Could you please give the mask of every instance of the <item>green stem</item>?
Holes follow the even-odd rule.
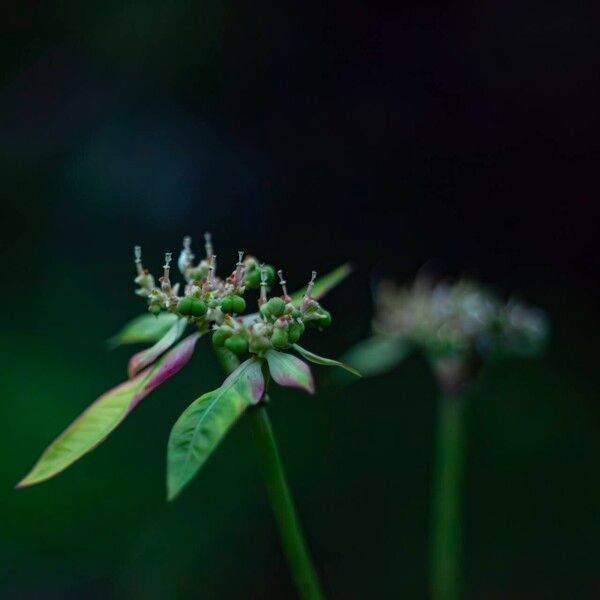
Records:
[[[432,552],[431,558],[432,600],[458,600],[461,596],[461,489],[463,471],[464,449],[464,398],[458,394],[442,394],[439,398],[439,418],[435,458],[432,524]]]
[[[268,493],[284,551],[286,555],[293,579],[301,598],[307,600],[318,600],[324,598],[323,593],[304,538],[285,475],[274,434],[265,405],[259,405],[249,411],[252,424],[253,433],[262,468]]]

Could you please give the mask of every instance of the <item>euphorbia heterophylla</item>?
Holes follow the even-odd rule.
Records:
[[[314,271],[308,285],[297,293],[289,294],[282,270],[277,271],[282,294],[269,297],[276,273],[274,268],[240,252],[234,270],[223,280],[216,275],[217,258],[214,254],[210,234],[205,234],[206,258],[195,264],[189,236],[185,238],[177,264],[186,281],[183,288],[171,282],[171,253],[166,254],[162,274],[157,283],[142,263],[141,247],[135,248],[137,294],[146,299],[149,312],[126,325],[109,343],[112,347],[139,342],[155,342],[152,346],[132,356],[128,365],[128,380],[102,395],[91,405],[47,448],[31,471],[17,486],[24,487],[44,481],[59,473],[103,441],[150,392],[177,373],[191,358],[200,337],[211,333],[213,347],[228,376],[221,386],[200,396],[182,414],[173,427],[168,444],[167,469],[167,491],[169,499],[174,498],[193,478],[231,426],[248,408],[266,480],[267,488],[293,576],[302,597],[315,598],[322,594],[303,539],[266,410],[269,382],[314,393],[314,383],[309,365],[287,351],[292,349],[311,362],[356,371],[337,361],[321,357],[297,345],[307,328],[323,330],[331,324],[332,316],[318,301],[350,273],[349,265],[344,265],[318,280]],[[259,290],[257,312],[245,316],[247,305],[245,297],[249,290]],[[181,340],[188,328],[192,332]]]

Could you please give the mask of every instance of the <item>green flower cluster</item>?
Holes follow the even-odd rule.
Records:
[[[274,266],[261,264],[257,259],[240,252],[237,264],[231,274],[223,280],[216,275],[216,259],[209,234],[205,234],[206,258],[195,264],[189,237],[184,238],[183,248],[178,261],[178,267],[186,281],[182,295],[179,295],[180,284],[171,284],[171,253],[166,253],[163,275],[156,286],[153,276],[142,266],[140,247],[135,250],[137,273],[135,281],[138,285],[137,294],[146,298],[150,312],[157,315],[164,311],[184,317],[202,333],[212,332],[212,338],[215,348],[226,348],[238,356],[250,353],[262,356],[269,349],[284,350],[297,343],[307,328],[324,329],[332,323],[332,315],[310,296],[316,277],[315,271],[303,296],[294,302],[288,294],[282,271],[277,272],[282,295],[268,297],[276,276]],[[242,317],[247,307],[245,296],[248,291],[260,289],[258,301],[258,312]]]

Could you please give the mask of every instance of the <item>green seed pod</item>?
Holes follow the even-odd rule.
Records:
[[[245,284],[248,289],[257,289],[260,285],[261,278],[260,274],[260,270],[255,267],[247,273],[245,277]]]
[[[191,314],[195,317],[199,317],[203,316],[206,312],[207,308],[204,302],[198,298],[193,298],[191,306]]]
[[[218,347],[222,347],[227,339],[233,334],[232,330],[228,328],[222,327],[216,329],[213,334],[212,339],[214,345]]]
[[[236,334],[232,336],[225,340],[225,347],[237,355],[241,355],[245,354],[248,350],[248,342],[246,338],[241,335]]]
[[[192,297],[183,297],[178,303],[177,308],[177,312],[183,315],[190,315],[192,310]]]
[[[264,269],[267,273],[267,282],[268,284],[272,284],[275,278],[275,268],[271,265],[264,265]]]
[[[285,309],[285,303],[282,299],[278,297],[274,297],[269,300],[267,304],[268,304],[268,309],[271,315],[278,317],[282,315]]]
[[[267,318],[271,315],[268,302],[267,302],[259,306],[260,313]]]
[[[275,328],[272,335],[271,340],[272,343],[275,348],[281,349],[285,348],[288,344],[288,336],[287,332],[283,329],[279,328]]]
[[[162,309],[160,305],[156,304],[152,304],[149,306],[149,310],[152,314],[157,315],[161,313],[162,311]]]
[[[222,312],[227,314],[231,314],[233,311],[233,304],[232,297],[230,294],[221,300],[220,307]]]
[[[290,322],[288,329],[288,340],[290,344],[296,343],[304,332],[305,328],[303,322]]]
[[[244,312],[246,308],[246,303],[243,297],[235,295],[231,297],[232,299],[232,311],[235,313],[240,314]]]

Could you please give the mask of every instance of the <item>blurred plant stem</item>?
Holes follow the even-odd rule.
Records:
[[[308,600],[315,600],[324,598],[317,575],[308,550],[287,482],[273,431],[265,405],[259,405],[249,410],[252,426],[253,434],[262,468],[268,494],[278,528],[283,548],[287,558],[291,573],[301,598]]]
[[[458,600],[461,596],[461,497],[464,455],[464,416],[465,398],[459,393],[439,393],[439,415],[435,454],[432,518],[431,578],[433,600]]]
[[[325,598],[305,540],[301,528],[278,449],[276,439],[269,418],[266,405],[262,402],[248,411],[252,426],[253,436],[260,460],[267,491],[278,529],[281,541],[296,588],[302,600],[321,600]],[[217,349],[217,356],[225,372],[229,374],[235,370],[239,362],[235,356],[222,349]]]

